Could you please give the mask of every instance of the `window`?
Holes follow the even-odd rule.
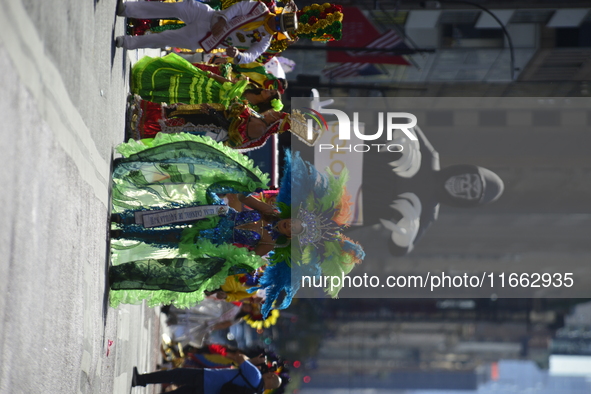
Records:
[[[478,29],[474,27],[474,24],[458,23],[453,24],[442,24],[442,36],[441,48],[467,48],[471,47],[478,48],[500,48],[504,47],[504,36],[501,29]]]

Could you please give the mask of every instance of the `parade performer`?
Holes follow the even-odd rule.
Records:
[[[172,304],[183,308],[194,305],[205,298],[204,292],[218,289],[225,281],[227,276],[244,272],[250,272],[266,263],[259,257],[272,249],[280,232],[290,231],[289,221],[275,220],[273,208],[251,202],[259,211],[239,213],[224,205],[218,194],[225,193],[248,193],[265,188],[269,177],[252,165],[252,161],[245,156],[208,138],[183,134],[160,134],[152,142],[150,147],[132,140],[118,148],[124,158],[117,163],[113,172],[113,213],[120,230],[120,240],[112,240],[113,256],[109,275],[111,287],[110,299],[112,307],[123,303],[137,303],[146,298],[150,306]],[[179,251],[178,237],[184,228],[186,240]],[[157,244],[160,248],[150,248],[148,244]],[[135,241],[141,237],[149,243]],[[236,247],[235,242],[247,247]]]
[[[228,388],[232,387],[234,392],[245,392],[245,389],[255,393],[275,389],[281,386],[282,380],[278,375],[270,371],[263,373],[254,365],[264,364],[265,360],[258,357],[250,359],[243,354],[227,352],[227,356],[239,365],[239,369],[211,369],[181,368],[144,374],[139,374],[137,368],[133,368],[132,387],[154,384],[171,383],[184,386],[171,392],[174,393],[219,394],[223,387]],[[233,388],[231,385],[239,386]]]
[[[278,199],[280,213],[273,220],[265,219],[258,211],[271,216],[273,209],[255,199],[242,201],[255,210],[238,213],[226,207],[206,207],[201,213],[204,198],[198,199],[195,195],[197,188],[207,196],[209,205],[217,197],[215,193],[245,191],[243,179],[225,183],[236,169],[233,161],[216,157],[210,165],[222,161],[218,168],[219,184],[213,183],[204,191],[200,186],[211,183],[207,177],[197,176],[192,160],[187,163],[187,157],[195,154],[196,148],[187,143],[195,137],[185,134],[166,135],[161,133],[154,141],[161,145],[151,149],[133,141],[119,149],[127,158],[117,164],[114,173],[113,203],[121,226],[121,238],[141,241],[166,247],[180,246],[173,259],[162,259],[160,249],[139,261],[133,261],[112,267],[110,271],[111,289],[137,291],[152,290],[159,294],[143,293],[119,296],[112,290],[111,305],[117,305],[123,298],[127,303],[147,299],[152,306],[164,301],[182,307],[191,305],[204,298],[204,292],[218,289],[228,275],[238,273],[231,270],[235,265],[245,269],[246,262],[264,254],[273,251],[269,259],[270,263],[259,283],[259,288],[267,290],[262,316],[267,317],[275,302],[283,297],[278,309],[287,307],[298,288],[303,275],[346,275],[365,256],[361,247],[342,235],[343,227],[350,215],[348,194],[344,191],[347,178],[345,170],[338,178],[331,174],[322,175],[312,166],[294,154],[293,166],[287,165]],[[204,270],[215,276],[215,280],[204,282]],[[341,287],[332,287],[326,291],[332,296],[336,296]],[[234,246],[235,242],[253,249],[255,253],[246,254],[247,248]],[[184,144],[167,143],[176,139]],[[297,279],[292,283],[292,269]],[[178,201],[171,205],[170,198]],[[207,219],[194,220],[210,215]],[[210,258],[213,263],[204,263]]]
[[[262,105],[276,99],[280,100],[279,92],[271,90],[247,89],[249,81],[245,79],[232,80],[224,77],[230,74],[218,75],[196,67],[183,58],[175,54],[170,54],[164,57],[143,57],[132,67],[131,86],[132,93],[140,95],[143,99],[158,103],[164,102],[169,103],[199,104],[206,103],[215,103],[227,106],[236,98],[243,98],[253,105],[260,106],[259,111],[263,112],[271,107]]]
[[[279,55],[300,38],[306,38],[314,41],[325,42],[342,39],[342,28],[343,14],[342,6],[329,3],[311,4],[296,12],[298,22],[298,26],[295,32],[289,34],[289,39],[278,33],[275,34],[270,46],[255,62],[264,64],[274,57]],[[263,1],[272,12],[278,13],[282,11],[282,8],[277,6],[275,1]],[[221,9],[229,7],[237,2],[242,0],[226,0],[221,2]]]
[[[243,317],[247,316],[257,310],[251,302],[234,303],[207,298],[195,306],[186,309],[170,308],[169,315],[168,324],[172,332],[172,340],[182,343],[184,345],[190,344],[196,347],[201,347],[213,331],[229,328],[231,326],[240,322]]]
[[[342,6],[325,2],[324,4],[314,4],[307,6],[296,12],[298,22],[296,31],[290,33],[288,37],[280,33],[275,33],[268,49],[255,61],[259,63],[264,64],[274,57],[279,55],[300,38],[306,38],[315,41],[325,42],[342,39],[342,31],[343,11]],[[272,13],[278,14],[283,12],[283,8],[277,6],[275,1],[262,1]],[[179,29],[179,24],[170,24],[155,27],[149,30],[154,32],[165,31],[169,29]],[[226,9],[242,1],[240,0],[222,0],[219,9]],[[291,6],[294,10],[297,7]]]
[[[216,344],[211,344],[199,348],[188,345],[183,347],[183,351],[186,356],[183,367],[190,368],[231,368],[233,365],[233,361],[227,357],[228,353],[232,354],[237,352],[248,356],[254,358],[266,359],[266,365],[262,364],[256,365],[262,373],[273,372],[281,377],[282,381],[281,388],[285,389],[290,380],[289,368],[286,366],[284,361],[275,353],[260,347],[251,348],[244,350],[237,349],[226,345]],[[270,393],[278,393],[278,391],[273,391]],[[279,391],[284,392],[284,390]]]
[[[167,134],[185,132],[195,135],[207,136],[232,148],[244,151],[255,149],[263,145],[271,135],[283,132],[290,129],[290,119],[289,114],[272,110],[259,114],[244,102],[236,100],[227,108],[220,104],[208,104],[186,105],[179,104],[167,105],[162,105],[147,101],[136,95],[130,109],[130,137],[136,139],[153,138],[159,131]]]
[[[116,38],[116,45],[127,49],[175,47],[193,49],[202,48],[207,52],[220,47],[227,48],[226,52],[235,62],[244,64],[254,61],[267,50],[275,33],[280,32],[289,38],[288,32],[297,29],[297,21],[295,13],[282,13],[278,15],[272,14],[262,2],[241,2],[233,5],[222,11],[216,11],[207,5],[196,1],[186,1],[177,3],[139,2],[118,3],[117,14],[121,16],[143,19],[154,19],[177,18],[183,21],[186,25],[179,29],[165,31],[161,33],[138,36],[121,36]],[[237,46],[247,49],[241,51],[237,50]]]
[[[347,275],[365,256],[362,247],[345,236],[343,232],[350,217],[350,197],[345,186],[348,178],[346,168],[337,177],[328,170],[326,174],[322,174],[312,165],[300,158],[299,152],[286,155],[286,162],[277,201],[282,216],[298,220],[303,230],[293,236],[289,245],[275,248],[269,259],[269,263],[256,289],[266,291],[266,298],[262,310],[263,317],[267,318],[272,308],[283,309],[289,306],[293,297],[300,287],[303,276],[338,276]],[[335,298],[339,293],[341,286],[325,288],[327,294]]]

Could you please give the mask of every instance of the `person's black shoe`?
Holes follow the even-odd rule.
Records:
[[[122,237],[122,230],[119,230],[114,229],[110,230],[110,238],[113,239],[117,239]]]
[[[142,377],[138,372],[137,368],[135,367],[133,368],[132,381],[132,387],[140,386],[145,387],[146,385],[143,381]]]
[[[116,168],[123,160],[123,158],[119,157],[114,159],[113,160],[113,168]]]

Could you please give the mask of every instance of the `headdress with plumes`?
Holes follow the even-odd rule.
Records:
[[[314,166],[302,159],[298,152],[291,154],[287,152],[283,175],[277,200],[281,212],[280,216],[301,220],[304,231],[293,236],[289,245],[275,248],[269,258],[269,264],[259,282],[260,288],[266,289],[267,297],[262,310],[265,317],[273,307],[283,309],[289,306],[293,297],[300,287],[302,276],[339,276],[348,274],[365,256],[361,246],[344,236],[342,232],[350,218],[351,210],[350,196],[345,187],[348,177],[345,169],[338,177],[331,173],[325,174],[319,173]],[[324,289],[331,297],[336,297],[340,288]]]
[[[264,190],[259,194],[261,201],[262,201],[270,205],[275,205],[275,200],[280,190],[276,189],[271,189],[269,190]]]

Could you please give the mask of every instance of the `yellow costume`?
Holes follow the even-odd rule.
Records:
[[[229,302],[240,301],[244,299],[249,298],[253,296],[253,294],[247,292],[247,288],[251,287],[244,284],[240,282],[240,278],[244,277],[246,274],[239,274],[237,275],[227,276],[225,283],[220,287],[227,295],[225,301]]]

